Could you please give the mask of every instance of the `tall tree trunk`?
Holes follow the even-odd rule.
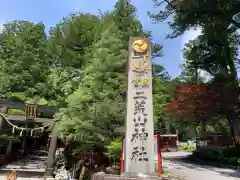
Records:
[[[235,145],[240,145],[240,119],[239,121],[240,117],[239,118],[240,114],[238,112],[234,112],[237,113],[238,116],[236,117],[232,120],[233,132],[234,137]]]
[[[201,129],[203,135],[206,134],[207,126],[206,121],[204,120],[200,121],[202,122],[201,125],[202,126]]]
[[[12,147],[13,143],[11,139],[8,143],[6,150],[6,153],[7,155],[11,153],[12,151]]]
[[[235,144],[240,144],[240,113],[238,109],[239,108],[240,108],[238,105],[240,103],[239,94],[237,90],[235,96],[236,100],[234,101],[235,103],[236,104],[232,104],[230,111],[233,111],[233,114],[229,116],[233,116],[230,120],[229,122],[232,123],[230,126],[234,127],[232,128],[234,137]],[[225,43],[226,58],[228,61],[229,68],[230,72],[230,79],[232,82],[232,86],[237,89],[239,88],[239,84],[238,79],[237,72],[235,64],[235,60],[231,53],[229,38],[229,34],[227,34],[224,39],[225,41],[224,45]]]
[[[75,177],[73,178],[78,179],[80,178],[80,177],[83,166],[83,163],[81,159],[78,163],[78,164]]]
[[[233,139],[235,146],[237,144],[236,137],[235,139],[235,135],[234,131],[235,133],[234,127],[232,121],[228,118],[227,117],[228,121],[228,124],[230,128],[230,132],[231,136]]]
[[[236,121],[234,124],[234,129],[236,133],[235,138],[236,144],[238,144],[239,146],[240,142],[240,135],[239,137],[240,131],[240,125],[239,121]]]

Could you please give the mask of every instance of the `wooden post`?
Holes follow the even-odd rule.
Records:
[[[12,149],[13,142],[10,140],[8,143],[7,147],[6,148],[6,153],[7,155],[11,153]]]
[[[7,146],[6,149],[6,154],[9,154],[11,152],[12,146],[12,141],[10,141]],[[2,107],[0,112],[3,114],[7,114],[7,113],[9,109],[8,107]],[[1,116],[0,119],[0,134],[2,129],[3,128],[4,120]]]
[[[163,167],[162,156],[161,152],[162,144],[159,133],[157,136],[157,145],[156,143],[157,147],[158,151],[157,150],[158,154],[158,163],[157,167],[158,173],[163,174]]]
[[[120,172],[123,173],[124,171],[124,144],[125,138],[122,143],[122,151],[120,159]]]
[[[7,107],[2,107],[0,111],[0,113],[5,114],[7,114],[9,108]],[[4,120],[1,116],[0,118],[0,134],[3,126],[3,122]]]
[[[45,172],[45,177],[49,177],[49,178],[53,177],[54,166],[55,160],[55,156],[57,145],[57,128],[55,124],[54,123],[53,128],[52,135],[50,143],[48,155],[47,164]]]

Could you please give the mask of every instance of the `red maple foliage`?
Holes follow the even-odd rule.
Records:
[[[215,116],[220,113],[225,113],[228,109],[233,107],[236,102],[237,98],[237,92],[236,88],[230,88],[228,87],[204,84],[193,85],[185,84],[177,86],[174,100],[166,106],[166,111],[171,113],[176,116],[184,117],[185,119],[196,120],[207,120]]]

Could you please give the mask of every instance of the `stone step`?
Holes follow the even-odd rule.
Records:
[[[21,169],[0,169],[0,174],[5,174],[9,173],[13,171],[16,171],[18,177],[29,177],[27,178],[32,177],[43,177],[44,175],[44,171],[36,171]]]

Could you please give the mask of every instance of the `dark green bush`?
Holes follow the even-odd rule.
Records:
[[[222,156],[221,149],[217,148],[209,148],[205,149],[202,149],[195,152],[194,154],[198,157],[205,160],[218,161]]]
[[[238,158],[236,157],[230,157],[228,160],[228,164],[230,165],[237,166],[238,164]]]
[[[222,149],[223,156],[226,157],[240,157],[240,147],[236,146],[238,147],[233,146],[233,147],[226,148]]]
[[[206,161],[213,162],[226,165],[232,167],[237,168],[239,167],[240,169],[240,151],[239,147],[231,147],[227,148],[214,148],[198,149],[198,150],[194,152],[194,154],[196,157]]]

